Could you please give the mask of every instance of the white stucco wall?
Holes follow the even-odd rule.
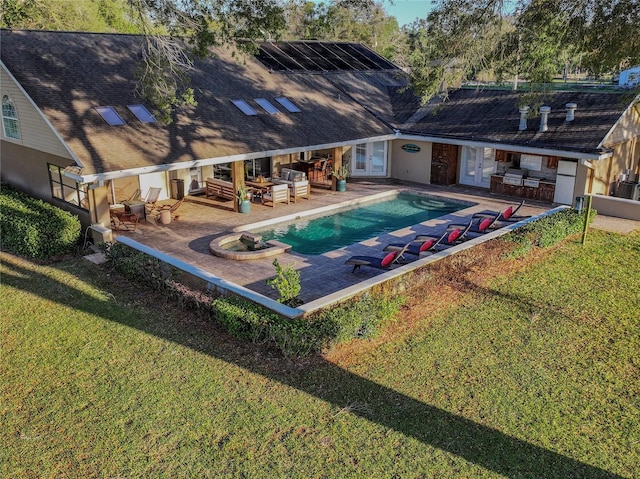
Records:
[[[432,151],[432,142],[401,140],[395,140],[390,143],[390,176],[402,180],[430,184]],[[402,150],[402,146],[408,144],[419,146],[420,151],[413,153]]]

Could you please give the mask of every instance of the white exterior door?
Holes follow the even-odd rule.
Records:
[[[387,172],[387,141],[379,141],[370,143],[356,145],[354,149],[354,164],[351,172],[353,176],[386,176]]]
[[[461,160],[460,183],[466,185],[490,188],[490,176],[495,173],[496,169],[495,154],[495,150],[490,148],[472,147],[462,146]]]

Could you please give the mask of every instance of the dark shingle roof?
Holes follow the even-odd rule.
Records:
[[[402,131],[415,133],[421,135],[499,143],[531,147],[560,149],[579,152],[599,152],[601,143],[629,105],[622,93],[563,91],[552,92],[552,99],[544,103],[552,108],[548,120],[548,131],[539,132],[540,117],[528,118],[528,130],[518,131],[520,117],[519,108],[522,96],[519,92],[495,90],[460,89],[449,93],[449,98],[443,103],[434,98],[425,108],[421,115],[414,115],[413,120],[397,125]],[[575,119],[571,122],[565,122],[567,103],[576,103]]]
[[[135,71],[141,52],[142,37],[134,35],[2,30],[2,61],[50,121],[85,167],[82,174],[91,174],[186,161],[310,146],[350,141],[389,134],[391,130],[320,75],[296,75],[291,77],[269,73],[261,63],[250,57],[239,63],[227,51],[215,50],[215,57],[195,62],[190,75],[198,106],[179,108],[171,125],[139,123],[125,105],[142,103],[135,93]],[[284,95],[301,109],[301,113],[288,113],[282,107],[279,115],[269,115],[254,103],[254,98],[267,98],[277,106],[273,98]],[[94,107],[112,105],[127,122],[124,126],[108,126],[95,111]],[[246,116],[231,103],[232,99],[246,99],[259,113],[255,116]]]
[[[546,133],[538,133],[539,119],[529,119],[527,131],[518,131],[520,92],[462,89],[450,92],[446,103],[435,99],[423,107],[408,86],[407,78],[400,69],[366,71],[340,70],[316,74],[294,72],[272,73],[258,60],[248,57],[239,62],[226,50],[214,50],[214,57],[196,61],[190,75],[198,106],[177,109],[173,124],[142,124],[127,110],[126,105],[142,103],[135,93],[135,72],[141,53],[143,37],[134,35],[2,30],[2,61],[49,120],[84,166],[82,174],[86,175],[195,160],[344,143],[392,134],[396,130],[406,134],[580,152],[600,153],[599,146],[629,105],[620,94],[593,92],[555,92],[548,105],[552,108]],[[93,107],[112,105],[128,123],[123,126],[107,126]],[[231,103],[232,98],[247,100],[259,114],[248,117]],[[301,113],[288,113],[273,100],[279,96],[286,96],[301,109]],[[267,114],[254,102],[254,98],[266,98],[282,111],[276,115]],[[575,121],[565,123],[565,103],[577,103]]]
[[[338,88],[356,100],[392,128],[406,134],[527,147],[599,154],[604,150],[600,145],[631,102],[626,92],[568,91],[553,92],[545,104],[551,107],[547,132],[538,133],[540,118],[536,115],[528,120],[528,128],[524,132],[518,129],[520,119],[519,106],[523,100],[523,93],[503,90],[479,89],[461,89],[450,91],[447,99],[434,98],[423,106],[410,87],[406,76],[400,71],[390,72],[348,72],[326,75]],[[567,103],[577,103],[575,119],[568,124],[565,120]]]
[[[327,75],[331,82],[344,92],[356,100],[383,121],[395,128],[407,120],[420,107],[420,100],[413,92],[409,86],[407,76],[400,70],[383,72],[348,72]]]

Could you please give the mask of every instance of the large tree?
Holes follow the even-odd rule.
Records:
[[[0,0],[0,27],[9,28],[102,32],[134,33],[140,31],[132,20],[131,13],[127,0]]]
[[[155,106],[162,120],[169,122],[175,105],[196,103],[193,90],[189,86],[189,73],[193,56],[203,57],[209,54],[209,46],[233,45],[239,52],[251,52],[255,47],[255,40],[271,38],[278,35],[285,27],[283,10],[277,0],[127,0],[137,15],[137,19],[147,40],[139,75],[138,89],[140,94]]]
[[[174,107],[183,104],[195,104],[197,99],[189,85],[189,72],[194,56],[204,56],[209,54],[211,46],[231,45],[240,53],[250,53],[256,50],[256,41],[282,38],[361,41],[390,55],[398,31],[397,22],[385,13],[380,3],[373,0],[330,0],[326,3],[317,3],[306,0],[72,0],[0,0],[1,11],[0,24],[4,27],[78,31],[143,33],[146,39],[143,57],[138,73],[138,93],[152,104],[161,120],[170,121]]]
[[[520,0],[515,4],[502,0],[440,0],[427,18],[414,24],[408,31],[409,52],[408,61],[416,91],[426,100],[439,93],[446,93],[446,88],[474,78],[478,72],[489,69],[497,72],[498,76],[525,76],[532,84],[540,86],[548,85],[558,68],[573,55],[581,54],[583,66],[597,74],[615,72],[629,65],[640,63],[640,37],[637,33],[637,26],[640,22],[639,0]]]
[[[173,107],[180,104],[194,104],[197,99],[188,85],[188,73],[190,66],[190,54],[205,56],[210,46],[232,45],[241,52],[250,53],[255,51],[257,40],[277,39],[283,36],[321,39],[361,41],[374,47],[381,44],[383,49],[390,45],[392,33],[398,31],[397,22],[386,14],[379,3],[369,0],[331,0],[327,4],[296,0],[128,0],[138,15],[137,21],[148,37],[143,66],[140,71],[139,90],[142,96],[151,101],[160,112],[162,120],[169,121]],[[154,35],[159,31],[165,35]]]
[[[368,0],[352,1],[340,1],[332,0],[318,3],[307,0],[286,0],[284,5],[287,27],[282,38],[299,40],[309,39],[338,41],[352,41],[364,43],[387,57],[391,58],[401,33],[396,19],[388,14],[380,1],[373,2]]]

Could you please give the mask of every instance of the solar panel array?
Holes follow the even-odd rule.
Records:
[[[356,71],[397,70],[396,66],[375,52],[362,44],[342,42],[297,41],[295,42],[267,42],[260,44],[257,58],[268,68],[273,71],[283,71],[298,72],[302,71],[315,72],[338,71]]]

